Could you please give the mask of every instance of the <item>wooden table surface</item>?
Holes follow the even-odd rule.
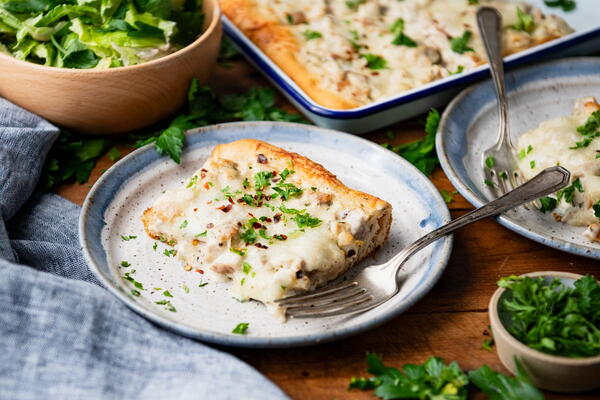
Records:
[[[365,375],[365,352],[374,352],[382,355],[386,364],[399,367],[406,363],[421,363],[433,355],[458,362],[463,369],[470,370],[486,364],[499,371],[506,372],[495,353],[482,349],[483,333],[489,324],[487,310],[488,302],[496,287],[496,281],[503,276],[543,270],[565,271],[583,274],[590,273],[600,277],[598,261],[572,255],[549,248],[520,236],[489,219],[458,231],[455,235],[454,247],[448,266],[438,284],[418,304],[402,315],[380,327],[353,337],[332,343],[305,348],[273,350],[223,349],[231,352],[255,367],[278,385],[294,399],[364,399],[373,398],[372,392],[348,391],[347,386],[351,377]],[[218,93],[241,92],[253,86],[268,86],[267,82],[245,61],[236,61],[228,68],[218,67],[208,84]],[[82,203],[91,185],[111,163],[105,156],[97,165],[88,184],[67,184],[58,188],[58,193],[78,204]],[[414,120],[398,124],[388,128],[397,134],[391,144],[401,144],[424,136],[421,121]],[[449,207],[454,218],[474,208],[457,194]],[[439,167],[430,178],[438,189],[455,190]],[[600,399],[600,391],[579,395],[562,395],[546,393],[546,399]],[[390,142],[385,133],[389,129],[364,136],[377,143]],[[125,144],[118,148],[124,153],[132,150]],[[281,107],[292,109],[290,105],[281,100]]]

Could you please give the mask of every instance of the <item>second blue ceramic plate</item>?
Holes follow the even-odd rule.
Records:
[[[482,166],[482,151],[495,144],[498,128],[498,120],[494,87],[490,80],[464,90],[447,108],[441,120],[436,146],[442,167],[457,190],[473,205],[478,207],[491,200],[491,194],[484,182],[484,172]],[[569,58],[517,70],[506,75],[506,83],[510,109],[509,113],[511,134],[515,142],[519,135],[538,126],[542,122],[556,117],[570,115],[575,100],[588,96],[594,96],[600,100],[600,58]],[[582,235],[585,228],[572,226],[555,221],[551,215],[532,210],[528,211],[522,207],[499,216],[498,221],[509,229],[538,242],[574,254],[600,259],[600,243],[591,241]]]

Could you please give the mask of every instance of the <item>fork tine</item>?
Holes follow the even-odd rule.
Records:
[[[364,294],[347,299],[346,300],[327,304],[327,305],[317,307],[307,306],[294,309],[287,312],[287,315],[293,317],[322,317],[324,313],[340,311],[344,309],[364,303],[373,299],[373,296],[365,292]]]
[[[287,303],[281,303],[278,305],[289,308],[288,310],[308,305],[316,306],[326,304],[336,300],[341,300],[364,293],[368,290],[361,287],[353,286],[352,287],[322,296],[317,298],[304,300],[303,301],[293,300]]]
[[[307,294],[302,294],[291,296],[276,300],[274,302],[280,305],[282,305],[291,301],[302,301],[319,297],[332,293],[334,293],[347,288],[353,287],[358,285],[358,283],[353,281],[354,282],[345,282],[337,285],[331,286],[327,286],[319,290],[311,292]]]

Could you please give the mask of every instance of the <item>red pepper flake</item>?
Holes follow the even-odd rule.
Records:
[[[266,222],[271,223],[272,221],[272,219],[268,217],[265,219]]]
[[[209,171],[204,168],[203,169],[202,167],[201,172],[207,172]]]
[[[194,208],[193,211],[196,212],[198,211],[198,208]]]
[[[271,196],[270,195],[266,195],[265,198],[266,201],[270,201],[271,200]]]
[[[197,269],[199,268],[195,269],[195,272],[202,274],[204,274],[204,271],[201,269]]]
[[[229,196],[228,201],[232,204],[234,204],[234,200],[230,197]]]
[[[210,188],[210,186],[208,182],[207,182],[202,186],[207,190],[211,189]]]
[[[250,212],[246,213],[251,217],[255,218],[254,217],[254,215]]]
[[[208,223],[206,226],[207,229],[210,229],[214,227],[214,224],[212,223]]]
[[[260,243],[255,243],[254,246],[258,248],[264,249],[268,249],[268,246],[264,245]]]
[[[205,172],[201,172],[200,176],[202,180],[203,179],[206,177],[206,173]]]
[[[268,161],[264,154],[260,153],[262,154],[258,154],[257,158],[257,162],[262,164],[266,164]]]
[[[230,204],[226,204],[228,205],[223,205],[217,208],[218,209],[226,213],[230,211],[232,209],[232,205]]]
[[[259,229],[263,227],[260,223],[256,222],[254,222],[252,226],[253,226],[254,229]]]
[[[276,223],[280,222],[280,221],[282,214],[280,213],[276,214],[275,214],[273,218],[275,224]]]
[[[275,178],[272,178],[272,182],[276,182],[275,183],[279,181],[281,178],[277,177],[273,177]]]
[[[242,225],[242,223],[238,221],[237,224],[240,228]]]

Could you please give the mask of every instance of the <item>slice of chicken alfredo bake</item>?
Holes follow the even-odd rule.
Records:
[[[232,294],[241,300],[256,299],[270,306],[274,300],[290,295],[311,290],[338,277],[386,241],[390,227],[392,209],[390,204],[376,197],[347,188],[332,174],[320,165],[302,156],[256,140],[241,140],[232,143],[216,146],[208,160],[182,187],[168,190],[146,211],[141,218],[147,232],[150,236],[173,246],[177,256],[184,264],[230,280]]]

